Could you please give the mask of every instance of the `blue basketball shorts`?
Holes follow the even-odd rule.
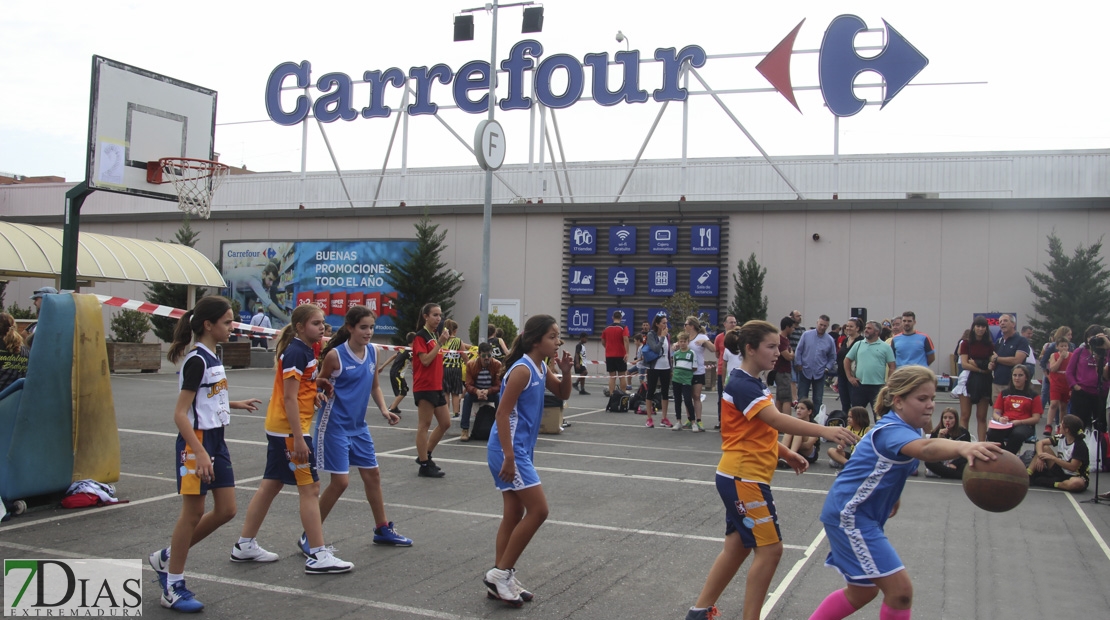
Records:
[[[267,435],[268,444],[267,459],[263,479],[279,480],[283,483],[289,485],[303,486],[312,484],[318,481],[313,452],[313,441],[311,436],[303,436],[309,448],[309,456],[307,461],[302,462],[295,459],[293,455],[294,438],[290,436],[277,436]]]
[[[726,511],[726,536],[736,531],[740,535],[744,547],[749,548],[765,547],[782,542],[777,516],[777,512],[769,484],[747,481],[718,472],[716,478],[716,485]]]
[[[824,564],[838,570],[849,584],[859,586],[874,586],[872,579],[888,576],[904,569],[904,565],[886,536],[882,528],[875,525],[849,530],[836,526],[825,524],[825,530],[831,549]]]
[[[351,434],[336,431],[330,432],[319,432],[315,440],[314,450],[315,454],[315,466],[318,472],[348,474],[351,466],[363,469],[372,469],[378,467],[374,445],[368,428],[364,427],[361,433]]]
[[[505,482],[499,476],[504,460],[503,451],[487,448],[487,462],[496,487],[502,491],[517,491],[542,484],[530,456],[516,454],[515,459],[516,472],[512,482]]]
[[[224,436],[224,426],[212,429],[204,430],[196,429],[194,431],[211,460],[213,467],[213,480],[207,483],[201,480],[196,471],[196,456],[188,446],[180,433],[176,440],[177,465],[176,472],[178,494],[206,496],[208,489],[235,487],[235,478],[229,453]]]

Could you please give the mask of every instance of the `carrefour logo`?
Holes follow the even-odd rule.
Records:
[[[490,105],[488,90],[490,63],[476,59],[454,70],[444,63],[411,67],[407,73],[398,67],[365,71],[359,81],[341,72],[326,72],[313,83],[311,62],[283,62],[273,69],[266,83],[264,96],[268,116],[279,125],[295,125],[311,115],[322,123],[391,116],[392,109],[383,102],[390,89],[411,90],[415,96],[405,111],[410,115],[436,114],[439,106],[432,101],[432,91],[448,91],[458,109],[473,114],[486,113]],[[588,91],[589,98],[599,105],[612,106],[622,103],[685,101],[689,91],[680,85],[683,67],[701,68],[710,57],[698,44],[656,49],[651,57],[660,63],[661,75],[650,93],[641,85],[640,50],[618,51],[611,62],[608,52],[585,54],[581,61],[567,53],[548,55],[538,41],[529,39],[516,43],[498,68],[507,76],[506,96],[495,103],[502,110],[530,109],[536,100],[548,108],[561,109],[577,103]],[[885,79],[884,107],[927,65],[929,60],[884,20],[887,44],[878,56],[863,59],[856,51],[854,37],[867,28],[861,17],[842,14],[831,21],[821,44],[819,66],[820,89],[831,112],[838,116],[851,116],[867,103],[853,95],[853,81],[860,72],[874,71]],[[790,73],[790,61],[801,22],[759,63],[758,70],[797,109]],[[303,90],[314,86],[320,93],[314,102]],[[282,91],[296,91],[296,96],[285,98]]]
[[[276,258],[277,252],[271,247],[260,251],[248,250],[228,250],[226,254],[228,258],[258,258],[265,257],[269,259]]]

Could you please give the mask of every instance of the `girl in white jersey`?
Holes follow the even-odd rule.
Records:
[[[160,602],[163,607],[183,612],[198,612],[204,607],[185,586],[183,573],[189,549],[232,518],[236,512],[234,473],[224,438],[224,427],[229,425],[229,409],[256,410],[260,400],[230,401],[223,365],[214,353],[218,343],[228,341],[235,316],[226,298],[211,296],[202,299],[180,319],[167,357],[173,363],[184,360],[179,376],[179,394],[174,412],[174,420],[179,432],[176,442],[178,492],[182,498],[182,509],[173,532],[171,546],[151,553],[148,560],[158,576],[162,591]],[[274,561],[278,556],[256,546],[243,551],[254,561]],[[214,499],[214,510],[205,513],[206,495],[210,488]],[[195,337],[196,345],[186,354],[185,349]]]
[[[350,466],[357,466],[375,522],[373,543],[400,546],[412,546],[411,540],[396,533],[394,525],[386,516],[382,494],[380,474],[373,441],[365,418],[369,401],[373,399],[381,414],[391,426],[399,422],[401,418],[388,410],[377,377],[375,348],[370,345],[377,318],[367,306],[355,305],[347,312],[344,324],[328,343],[323,354],[322,368],[317,379],[317,386],[324,391],[328,401],[317,418],[314,441],[317,471],[330,473],[330,481],[319,498],[321,524],[348,486]]]
[[[506,359],[496,420],[487,445],[487,461],[496,486],[502,491],[503,517],[496,538],[494,567],[484,575],[488,598],[500,599],[517,608],[534,597],[515,578],[515,563],[548,515],[548,505],[532,460],[543,410],[544,390],[548,389],[562,400],[570,399],[572,358],[565,350],[559,357],[560,331],[555,319],[548,315],[535,315],[527,321]],[[560,380],[543,360],[548,358],[556,360],[562,375]]]

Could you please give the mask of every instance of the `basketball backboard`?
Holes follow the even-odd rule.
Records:
[[[155,184],[147,182],[147,162],[166,157],[183,157],[210,160],[214,157],[213,146],[217,97],[216,91],[198,86],[99,56],[93,56],[90,113],[86,176],[90,189],[138,195],[177,202],[180,197],[172,184]]]

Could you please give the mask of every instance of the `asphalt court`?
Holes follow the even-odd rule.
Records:
[[[185,578],[210,617],[286,619],[301,618],[682,618],[696,597],[723,538],[723,509],[712,480],[719,454],[719,434],[643,428],[643,415],[606,413],[599,381],[589,384],[590,396],[573,395],[565,413],[572,425],[559,435],[541,435],[535,456],[551,513],[517,565],[519,578],[537,597],[519,611],[486,599],[480,578],[492,564],[493,544],[502,505],[486,464],[484,442],[459,443],[457,419],[434,456],[448,476],[439,480],[416,477],[414,438],[415,412],[406,398],[402,423],[391,429],[375,412],[368,417],[381,464],[383,491],[390,520],[416,544],[404,549],[372,545],[372,518],[356,476],[325,524],[326,539],[356,568],[346,575],[307,576],[295,542],[301,531],[295,490],[278,496],[259,534],[259,543],[282,557],[273,564],[233,564],[228,557],[265,464],[263,413],[233,414],[227,436],[238,482],[238,516],[190,552]],[[887,533],[908,567],[915,585],[915,618],[965,618],[1106,617],[1110,600],[1104,584],[1110,583],[1110,506],[1078,503],[1093,496],[1032,489],[1022,505],[1010,513],[990,514],[973,507],[955,482],[910,478],[899,514],[887,523]],[[122,475],[116,489],[128,505],[71,511],[42,507],[0,525],[0,557],[91,557],[142,558],[167,544],[180,507],[175,490],[172,409],[176,396],[176,376],[166,372],[156,375],[112,375],[122,454]],[[827,593],[843,584],[834,570],[822,566],[828,548],[817,516],[833,476],[823,459],[807,473],[778,472],[772,485],[786,547],[763,609],[765,618],[806,618]],[[230,370],[231,397],[269,399],[273,378],[271,370]],[[726,618],[739,617],[743,606],[745,566],[717,604]],[[160,607],[153,572],[145,568],[144,613],[156,618],[175,614]],[[716,415],[715,394],[709,393],[704,417],[710,428]],[[852,617],[878,619],[877,602]]]

